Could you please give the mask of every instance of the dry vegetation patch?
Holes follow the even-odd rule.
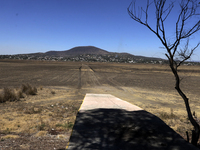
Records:
[[[27,95],[19,101],[15,101],[3,103],[0,103],[0,134],[1,144],[11,141],[8,139],[15,138],[21,138],[25,136],[30,137],[36,138],[52,138],[52,140],[58,139],[63,141],[64,139],[66,145],[69,139],[70,134],[75,121],[76,115],[80,106],[82,102],[82,99],[75,99],[72,97],[76,94],[70,90],[64,90],[49,88],[37,88],[37,95]],[[26,143],[31,142],[30,140]]]
[[[15,101],[19,101],[21,99],[19,98],[24,98],[26,94],[27,95],[36,95],[37,93],[37,89],[36,87],[32,87],[30,84],[22,84],[21,88],[14,89],[5,87],[0,94],[0,103],[4,103],[8,101],[9,102]]]

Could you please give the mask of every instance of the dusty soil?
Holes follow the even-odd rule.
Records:
[[[185,130],[191,132],[192,128],[188,120],[183,101],[176,92],[174,88],[174,78],[167,65],[133,64],[103,63],[60,62],[25,61],[7,60],[0,60],[0,87],[1,91],[4,87],[19,88],[21,84],[28,83],[37,87],[38,91],[37,95],[33,96],[27,96],[19,101],[13,102],[0,103],[0,149],[49,149],[64,149],[68,143],[73,124],[75,120],[78,110],[86,93],[107,94],[111,94],[136,105],[156,115],[165,121],[168,125],[186,139]],[[198,100],[200,96],[200,66],[183,66],[179,69],[182,80],[181,87],[190,99],[191,109],[196,112],[197,120],[200,113]]]

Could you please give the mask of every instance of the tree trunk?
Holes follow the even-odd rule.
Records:
[[[191,111],[188,98],[186,96],[182,91],[180,88],[180,80],[177,70],[178,69],[174,67],[173,63],[170,63],[170,67],[174,75],[176,80],[176,84],[175,88],[184,101],[185,102],[185,106],[187,111],[188,117],[190,121],[194,128],[194,130],[192,130],[192,138],[191,143],[196,146],[197,146],[197,144],[199,137],[200,131],[200,127],[199,125],[193,117]]]
[[[182,97],[185,103],[186,108],[188,116],[189,119],[193,126],[194,126],[194,130],[192,130],[192,138],[191,143],[196,146],[197,146],[198,138],[199,140],[200,129],[199,125],[195,120],[192,115],[191,110],[190,108],[188,99],[185,95],[181,90],[180,88],[175,87],[180,96]]]

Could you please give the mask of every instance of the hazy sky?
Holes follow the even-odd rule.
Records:
[[[113,52],[127,52],[136,55],[159,57],[165,58],[164,54],[166,49],[159,48],[163,46],[162,45],[158,38],[144,26],[143,26],[131,19],[127,12],[127,8],[132,0],[0,0],[0,54],[15,54],[24,53],[45,52],[51,50],[66,50],[78,46],[94,46]],[[166,22],[166,26],[168,33],[167,37],[173,39],[175,24],[171,24],[175,20],[178,10],[175,6],[175,9],[169,17],[170,17]],[[199,33],[192,37],[191,47],[200,40]],[[155,19],[155,12],[150,9],[150,24],[154,25]],[[198,48],[193,58],[196,60],[200,60],[200,48]],[[139,3],[144,4],[145,0],[139,0]]]

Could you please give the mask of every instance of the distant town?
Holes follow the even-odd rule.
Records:
[[[0,59],[6,59],[25,60],[30,60],[49,61],[73,61],[92,62],[107,62],[126,63],[137,63],[156,64],[167,64],[168,62],[168,60],[161,59],[157,58],[145,57],[138,57],[126,55],[127,56],[109,55],[95,55],[93,54],[81,55],[73,57],[69,57],[53,56],[40,56],[32,54],[20,54],[18,55],[0,55]],[[188,62],[190,61],[186,62],[185,61],[184,65],[200,65],[200,63],[198,62]]]
[[[138,56],[127,53],[122,53],[110,52],[99,48],[94,46],[80,46],[69,49],[70,50],[59,51],[51,50],[53,51],[48,51],[44,53],[39,52],[39,53],[22,54],[12,55],[0,55],[0,59],[6,59],[25,60],[29,60],[48,61],[72,61],[91,62],[106,62],[125,63],[137,63],[156,64],[168,64],[168,60],[166,59],[157,58],[151,57]],[[183,64],[185,65],[200,65],[200,63],[198,62],[194,62],[188,61]]]

